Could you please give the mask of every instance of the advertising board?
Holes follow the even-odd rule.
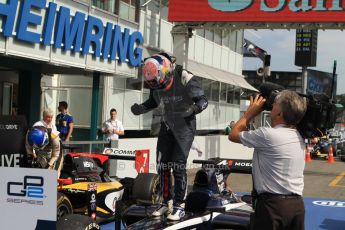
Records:
[[[333,92],[333,96],[335,99],[337,84],[337,74],[335,77],[335,83],[333,91],[332,90],[332,83],[333,77],[332,73],[308,69],[307,72],[307,93],[311,94],[315,93],[324,94],[330,97],[332,97],[331,96]]]
[[[57,205],[57,191],[56,187],[57,179],[57,172],[54,170],[20,168],[0,167],[0,198],[1,213],[0,217],[1,229],[28,229],[37,230],[56,229]]]
[[[277,23],[292,22],[310,22],[314,23],[329,22],[339,23],[340,22],[345,22],[344,0],[312,0],[308,1],[286,0],[187,0],[169,0],[169,13],[168,20],[175,22],[249,22],[273,22]]]
[[[19,167],[21,158],[25,153],[25,136],[27,128],[26,120],[24,116],[9,116],[0,116],[0,167]]]

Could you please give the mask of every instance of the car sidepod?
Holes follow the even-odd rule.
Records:
[[[114,215],[116,207],[116,201],[122,199],[124,188],[122,184],[117,181],[108,182],[96,183],[97,187],[97,192],[96,203],[97,205],[96,210],[97,218],[102,219],[112,218]],[[88,184],[91,182],[81,182],[77,183],[63,186],[60,192],[67,196],[71,203],[73,208],[73,213],[87,214],[88,202],[89,204],[87,189],[88,191]]]

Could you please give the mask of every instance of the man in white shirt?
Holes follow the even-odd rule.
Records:
[[[111,118],[104,122],[102,127],[102,131],[106,136],[106,140],[109,141],[114,140],[118,140],[120,135],[121,136],[124,135],[124,129],[122,123],[122,122],[117,119],[116,120],[117,114],[117,113],[116,109],[112,108],[110,111],[110,114]]]
[[[305,144],[303,139],[295,127],[303,117],[306,110],[306,101],[296,93],[288,90],[284,90],[275,98],[271,112],[271,118],[272,128],[262,127],[248,132],[247,128],[252,119],[261,112],[266,99],[259,95],[250,98],[250,105],[245,113],[236,124],[229,135],[229,140],[254,149],[252,174],[253,180],[254,194],[256,198],[253,202],[255,213],[253,220],[253,230],[276,230],[283,229],[304,230],[304,218],[305,212],[302,194],[304,186],[303,173],[305,165]]]

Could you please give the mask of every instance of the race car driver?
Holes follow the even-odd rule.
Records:
[[[187,183],[186,164],[189,152],[191,148],[196,130],[196,119],[195,115],[203,111],[208,106],[208,101],[200,84],[194,75],[180,66],[175,64],[175,58],[165,53],[159,53],[145,59],[143,67],[143,75],[147,84],[150,88],[150,96],[144,103],[140,104],[135,103],[131,108],[132,114],[139,115],[145,113],[157,107],[163,101],[163,117],[158,137],[157,148],[157,170],[160,176],[161,191],[163,198],[163,203],[157,210],[152,213],[153,216],[160,216],[164,214],[168,214],[168,220],[178,220],[185,215],[184,205],[187,189]],[[173,193],[171,181],[172,177],[171,170],[174,177],[174,193]],[[173,200],[173,208],[169,205],[172,198]]]

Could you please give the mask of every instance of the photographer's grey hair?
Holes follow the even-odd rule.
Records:
[[[307,103],[305,99],[297,94],[296,92],[288,90],[282,90],[284,91],[280,92],[279,96],[276,101],[276,102],[279,106],[282,113],[284,119],[287,125],[295,125],[299,123],[303,117],[306,111],[307,107]]]

